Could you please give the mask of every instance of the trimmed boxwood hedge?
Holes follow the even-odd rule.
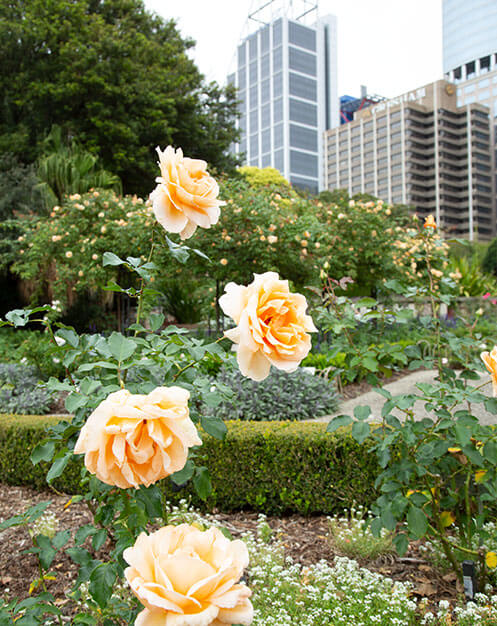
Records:
[[[204,444],[197,453],[196,464],[209,467],[213,489],[207,503],[208,507],[226,511],[246,509],[261,510],[267,514],[296,513],[336,513],[351,506],[353,502],[367,506],[375,499],[374,481],[380,470],[375,455],[353,440],[348,429],[341,429],[332,434],[325,433],[326,424],[305,422],[237,422],[227,422],[228,432],[225,440],[221,442],[203,433]],[[43,436],[45,426],[62,418],[41,416],[0,416],[0,481],[14,485],[27,485],[40,489],[46,487],[45,476],[48,468],[47,464],[32,465],[29,456],[33,447]],[[54,482],[55,488],[68,493],[77,493],[82,457],[75,457],[61,477]],[[165,481],[165,489],[173,500],[191,496],[195,506],[200,504],[190,483],[178,492],[173,492],[169,481]]]

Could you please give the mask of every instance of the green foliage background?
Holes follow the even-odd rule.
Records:
[[[235,135],[233,124],[236,102],[234,89],[206,83],[194,63],[186,54],[195,42],[182,36],[173,20],[168,21],[147,11],[142,0],[15,0],[0,4],[0,151],[10,151],[24,164],[32,163],[40,154],[42,141],[54,124],[101,158],[104,167],[121,178],[126,192],[149,193],[153,183],[153,152],[156,146],[171,144],[183,147],[186,155],[203,158],[221,170],[229,167],[233,160],[224,154]]]

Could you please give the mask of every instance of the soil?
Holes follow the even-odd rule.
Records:
[[[411,581],[414,585],[413,594],[419,597],[427,597],[430,604],[436,604],[444,598],[454,604],[462,590],[454,574],[443,574],[432,567],[422,556],[418,548],[420,544],[414,543],[405,557],[401,559],[395,555],[387,555],[372,562],[359,562],[364,566],[398,581]],[[309,565],[323,559],[331,563],[338,554],[328,540],[328,524],[326,516],[305,517],[298,515],[278,518],[269,517],[268,521],[276,536],[281,539],[289,556],[304,565]],[[25,528],[15,527],[0,532],[0,596],[27,598],[30,583],[39,577],[36,557],[30,554],[24,555],[23,551],[31,547],[31,540]],[[64,508],[71,496],[49,492],[39,492],[26,487],[16,487],[0,484],[0,522],[20,513],[37,502],[52,500],[48,511],[55,513],[59,521],[59,530],[70,529],[74,532],[81,526],[91,522],[91,515],[84,504],[76,503]],[[56,580],[47,582],[48,588],[62,605],[66,602],[65,591],[69,589],[76,576],[76,567],[65,553],[59,552],[51,568],[57,575]],[[220,513],[215,511],[211,516],[224,526],[236,537],[247,531],[256,531],[258,514],[253,512]],[[97,557],[105,559],[105,545]]]

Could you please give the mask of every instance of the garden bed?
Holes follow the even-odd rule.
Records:
[[[428,598],[429,604],[435,606],[442,599],[454,604],[462,590],[456,583],[454,575],[441,573],[422,558],[418,542],[414,542],[406,556],[400,560],[396,555],[386,555],[373,562],[359,561],[360,565],[398,581],[413,583],[413,596]],[[274,536],[282,540],[287,555],[297,562],[307,566],[323,559],[331,564],[337,555],[330,545],[328,539],[328,522],[326,516],[303,517],[297,514],[285,517],[268,517]],[[37,559],[32,555],[19,556],[22,551],[30,547],[31,541],[25,529],[16,526],[0,533],[0,537],[3,548],[0,554],[0,596],[28,597],[30,583],[38,577]],[[59,519],[59,530],[70,529],[72,534],[81,526],[91,521],[91,516],[84,503],[76,503],[64,508],[71,496],[0,484],[0,521],[20,513],[35,503],[48,500],[53,501],[48,510]],[[76,567],[65,553],[58,553],[51,569],[58,575],[56,580],[47,582],[48,589],[58,598],[61,606],[65,603],[65,592],[69,589],[76,577]],[[213,520],[227,528],[235,538],[248,531],[256,533],[258,514],[250,512],[222,513],[217,511],[210,516]],[[101,550],[101,558],[106,554],[106,545]]]

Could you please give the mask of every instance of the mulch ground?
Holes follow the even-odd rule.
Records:
[[[437,571],[422,557],[415,543],[404,559],[400,559],[394,555],[388,555],[373,562],[361,562],[362,565],[398,581],[411,581],[414,585],[414,594],[421,597],[427,597],[431,603],[436,604],[443,599],[454,602],[462,590],[456,583],[455,576]],[[304,565],[309,565],[323,559],[331,563],[337,555],[328,541],[328,523],[325,516],[305,517],[296,515],[278,518],[269,517],[268,522],[276,535],[283,541],[287,554]],[[37,561],[33,555],[21,555],[22,551],[32,546],[27,530],[17,527],[0,532],[0,596],[27,597],[30,583],[38,577]],[[25,487],[14,487],[0,484],[0,522],[22,512],[35,503],[48,500],[53,501],[48,510],[55,513],[59,521],[59,530],[70,529],[74,532],[81,526],[90,522],[92,517],[83,503],[74,504],[64,509],[70,497],[49,492],[38,492]],[[65,591],[69,589],[76,575],[76,567],[64,553],[58,553],[51,569],[57,573],[57,579],[47,584],[49,590],[59,599],[61,606],[65,601]],[[236,537],[247,531],[255,531],[258,514],[251,512],[214,513],[213,517],[223,525]],[[98,557],[105,558],[105,546]]]

